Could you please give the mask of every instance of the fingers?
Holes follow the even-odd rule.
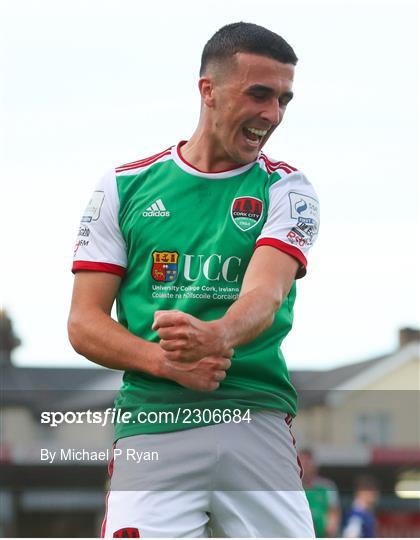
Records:
[[[223,381],[226,377],[226,371],[220,370],[214,372],[213,377],[214,381],[219,382]]]
[[[162,310],[160,311],[156,311],[154,315],[154,321],[152,326],[152,330],[156,331],[160,328],[175,326],[180,325],[185,323],[186,319],[186,314],[180,311],[176,310]]]
[[[197,367],[200,361],[190,362],[189,362],[168,361],[167,360],[166,365],[173,369],[178,370],[176,371],[189,372],[194,371]]]
[[[181,325],[183,326],[176,325],[178,326],[172,326],[160,327],[157,329],[157,333],[160,338],[165,340],[188,339],[191,334],[187,325]]]
[[[200,388],[201,391],[213,391],[219,388],[220,384],[217,382],[211,381],[206,384],[205,384],[203,388]]]
[[[231,360],[228,358],[226,358],[222,357],[220,363],[220,367],[224,370],[228,370],[231,366]]]
[[[163,350],[168,351],[180,351],[180,353],[185,351],[187,344],[188,343],[184,340],[167,340],[161,339],[159,343],[159,344]]]
[[[189,363],[194,362],[200,360],[200,355],[196,355],[194,351],[191,351],[176,349],[174,350],[164,350],[164,355],[166,359],[171,362]]]

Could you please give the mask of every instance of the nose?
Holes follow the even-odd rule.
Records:
[[[264,109],[261,114],[261,117],[272,125],[277,126],[281,121],[283,116],[283,112],[277,99],[274,97],[270,100],[265,105]]]

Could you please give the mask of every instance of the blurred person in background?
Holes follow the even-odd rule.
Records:
[[[313,519],[316,536],[321,538],[330,537],[336,537],[339,531],[341,520],[341,510],[337,487],[332,481],[318,475],[318,467],[314,458],[312,450],[306,448],[301,450],[299,454],[300,461],[304,472],[303,479],[303,484],[309,504]]]
[[[345,538],[364,538],[376,536],[376,521],[374,513],[374,509],[378,501],[380,494],[376,481],[371,476],[360,476],[356,481],[356,485],[353,503],[349,511],[346,515],[343,524],[342,536]]]

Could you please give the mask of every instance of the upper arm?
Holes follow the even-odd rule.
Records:
[[[102,272],[90,271],[80,271],[75,274],[72,300],[70,313],[70,317],[80,317],[80,315],[87,314],[93,309],[98,309],[105,313],[110,314],[114,302],[121,282],[121,277],[115,274]]]
[[[120,285],[121,278],[114,274],[102,272],[80,271],[75,275],[71,307],[67,327],[69,340],[75,351],[93,360],[98,350],[97,342],[98,338],[102,341],[109,328],[109,323],[113,322],[110,315],[112,307]]]
[[[282,301],[289,292],[295,278],[299,265],[298,261],[294,258],[286,253],[270,246],[262,245],[256,249],[252,257],[245,274],[241,290],[240,296],[242,296],[251,290],[258,287],[263,288],[270,294],[277,303],[281,303]]]

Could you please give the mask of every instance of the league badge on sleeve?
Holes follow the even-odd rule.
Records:
[[[100,211],[106,194],[102,191],[94,191],[94,192],[85,210],[81,221],[85,223],[90,223],[91,221],[95,221],[99,219],[100,215]]]
[[[242,197],[238,197],[234,199],[231,208],[231,216],[236,226],[243,231],[246,231],[254,227],[261,219],[263,211],[263,204],[261,200],[257,198],[249,196],[244,196]]]
[[[295,224],[287,234],[287,238],[291,244],[296,245],[302,248],[309,247],[313,244],[318,232],[319,222],[319,204],[316,199],[308,195],[295,192],[289,192],[290,210],[292,219],[296,220]]]
[[[152,254],[153,260],[152,271],[151,271],[153,279],[160,282],[173,282],[177,279],[178,273],[178,263],[179,253],[175,251],[171,252],[166,251],[160,252],[154,251]]]
[[[319,218],[319,205],[318,201],[314,198],[300,193],[294,192],[289,192],[289,196],[291,212],[291,217],[300,221],[303,222],[317,225]]]

